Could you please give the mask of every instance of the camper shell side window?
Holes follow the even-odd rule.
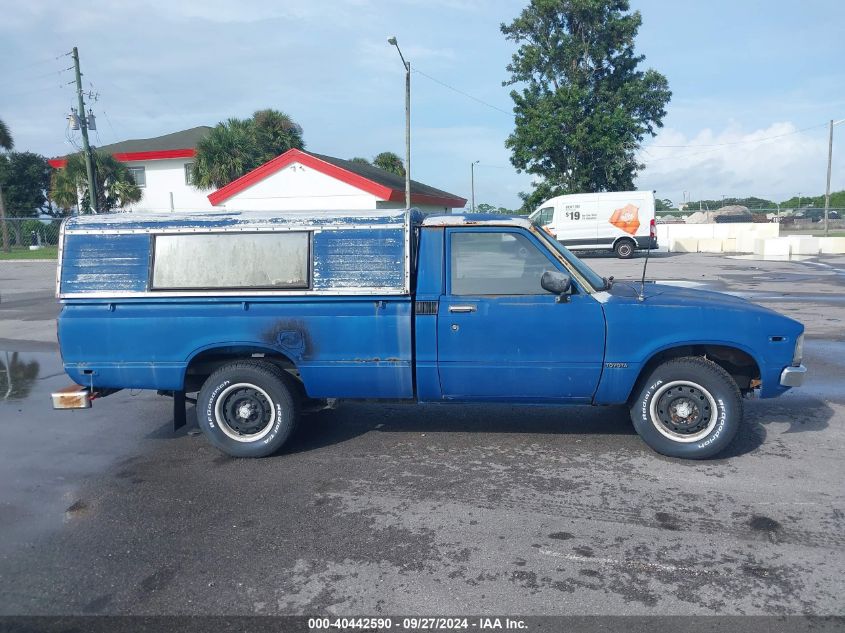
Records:
[[[241,232],[162,234],[154,236],[150,287],[153,291],[223,289],[309,289],[311,285],[311,233],[306,231],[285,231],[281,232]]]

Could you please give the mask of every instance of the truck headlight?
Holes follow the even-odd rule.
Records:
[[[803,350],[804,334],[802,333],[798,338],[795,345],[792,361],[792,366],[800,366],[802,362],[803,358]]]

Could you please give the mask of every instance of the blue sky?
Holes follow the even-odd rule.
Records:
[[[56,156],[74,150],[67,136],[65,117],[74,101],[69,57],[54,58],[76,45],[80,48],[86,90],[91,87],[101,96],[92,106],[98,117],[97,144],[159,135],[271,107],[286,111],[303,126],[307,149],[340,157],[371,156],[386,149],[404,155],[403,67],[386,38],[395,34],[413,68],[493,106],[484,105],[418,73],[413,73],[412,177],[469,198],[471,161],[480,160],[476,173],[476,201],[511,207],[519,206],[518,192],[530,189],[531,178],[512,169],[504,142],[513,127],[508,89],[501,86],[513,47],[499,33],[499,25],[519,13],[524,2],[468,0],[202,0],[115,2],[89,0],[2,2],[0,26],[0,73],[6,86],[0,94],[0,117],[11,127],[17,147]],[[828,120],[845,118],[845,2],[829,0],[789,1],[684,1],[636,0],[631,6],[644,14],[637,46],[647,65],[667,75],[673,94],[661,134],[645,142],[641,157],[646,166],[636,185],[672,199],[753,195],[782,199],[798,193],[818,194],[824,191]],[[845,123],[835,129],[833,189],[845,189]]]

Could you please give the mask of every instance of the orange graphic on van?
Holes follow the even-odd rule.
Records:
[[[615,210],[609,220],[610,223],[620,229],[632,235],[635,235],[640,225],[638,217],[638,207],[629,203],[623,207]]]

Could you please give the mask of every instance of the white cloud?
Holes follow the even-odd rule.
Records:
[[[687,136],[675,129],[664,129],[653,142],[645,146],[639,157],[647,165],[638,178],[638,188],[657,190],[659,196],[681,202],[684,191],[690,192],[693,199],[756,196],[780,201],[800,192],[816,195],[824,191],[827,159],[827,137],[824,126],[802,131],[791,122],[778,122],[764,128],[748,131],[733,123],[718,132],[706,128],[692,136]],[[834,153],[833,190],[845,188],[845,174],[842,168],[836,169],[836,157]]]

